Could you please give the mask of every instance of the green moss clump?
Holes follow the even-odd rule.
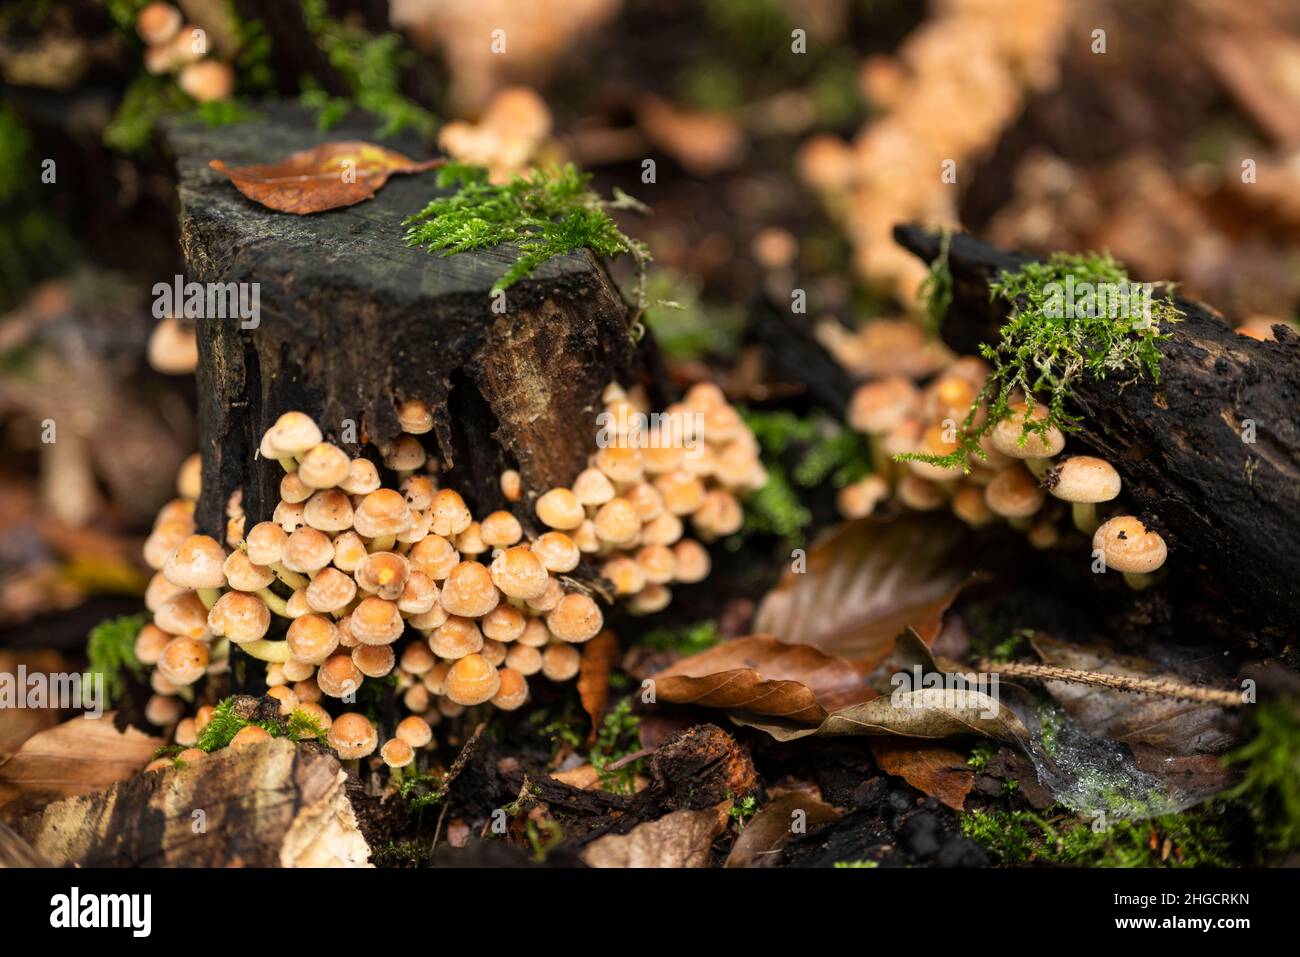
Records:
[[[375,135],[381,139],[411,128],[427,138],[436,124],[433,115],[400,92],[401,71],[412,59],[400,35],[392,32],[375,35],[330,17],[327,0],[302,0],[304,24],[350,93],[344,97],[330,96],[309,77],[302,80],[302,103],[317,111],[317,122],[321,129],[328,129],[344,117],[355,105],[383,122]]]
[[[328,744],[327,731],[315,716],[308,712],[300,709],[296,709],[290,713],[286,726],[285,736],[296,742],[308,740],[314,740],[322,744]]]
[[[525,835],[533,854],[533,858],[536,863],[544,863],[549,854],[564,840],[565,834],[560,824],[552,818],[544,818],[540,824],[530,817],[526,822]]]
[[[301,710],[294,710],[286,720],[249,720],[235,713],[233,706],[233,698],[226,698],[217,704],[210,720],[199,734],[196,746],[205,752],[210,752],[227,747],[238,732],[248,726],[258,726],[274,738],[285,738],[296,743],[312,740],[322,743],[327,743],[327,732],[312,714]]]
[[[1226,763],[1243,771],[1242,781],[1228,796],[1245,801],[1250,808],[1256,831],[1265,851],[1279,856],[1300,849],[1300,720],[1293,706],[1286,702],[1268,702],[1254,709],[1253,728],[1254,736],[1246,745],[1228,756]]]
[[[1000,864],[1013,865],[1035,863],[1064,866],[1117,867],[1229,867],[1240,863],[1232,857],[1229,835],[1212,807],[1144,820],[1119,819],[1100,831],[1063,808],[1051,809],[1043,815],[1023,810],[982,809],[961,815],[962,834],[985,847]]]
[[[764,485],[746,498],[744,502],[744,523],[739,535],[742,539],[756,534],[774,536],[779,538],[792,547],[801,544],[804,538],[803,530],[812,520],[812,514],[803,504],[782,468],[767,464],[768,480]]]
[[[406,773],[397,787],[399,796],[406,801],[410,810],[418,810],[439,804],[445,799],[446,793],[441,790],[441,779],[433,774],[422,772]]]
[[[977,772],[985,769],[990,759],[997,753],[999,746],[996,742],[986,739],[979,739],[973,746],[966,764]]]
[[[639,639],[638,644],[649,648],[666,651],[676,651],[688,656],[701,652],[719,643],[722,639],[716,621],[704,620],[693,624],[674,628],[661,628],[652,630],[646,633]]]
[[[739,829],[743,830],[745,825],[758,809],[757,798],[751,794],[733,803],[733,805],[728,811],[729,818],[737,823]]]
[[[158,122],[166,114],[186,110],[195,103],[179,89],[171,77],[142,74],[130,82],[113,118],[105,128],[103,138],[105,145],[120,152],[132,154],[141,152],[151,145]]]
[[[942,321],[951,305],[953,297],[953,280],[949,263],[949,255],[951,243],[951,233],[945,229],[941,234],[941,240],[939,254],[929,266],[929,270],[918,291],[918,295],[922,303],[927,331],[932,335],[938,335]]]
[[[130,679],[144,680],[145,668],[135,655],[134,644],[139,633],[151,616],[146,613],[107,619],[95,626],[88,635],[86,651],[88,661],[86,678],[89,682],[93,674],[102,674],[104,687],[104,707],[111,707],[113,701],[125,694]]]
[[[435,198],[421,211],[405,219],[407,244],[447,255],[506,244],[516,244],[521,254],[491,289],[494,295],[529,275],[548,260],[585,248],[603,257],[610,258],[629,253],[639,266],[638,305],[644,302],[644,264],[651,259],[647,245],[624,235],[607,211],[611,209],[645,209],[641,204],[616,188],[613,200],[604,200],[589,187],[590,175],[580,172],[573,164],[531,171],[527,176],[515,176],[506,184],[491,184],[484,168],[450,163],[438,172],[438,186],[457,190],[453,195]]]
[[[642,769],[641,758],[614,770],[609,770],[608,765],[640,749],[639,733],[640,719],[632,710],[632,700],[629,696],[607,711],[597,731],[596,740],[588,758],[597,772],[603,789],[617,793],[631,794],[634,790],[636,776]]]
[[[793,453],[796,458],[790,476],[800,487],[811,488],[828,483],[839,488],[862,478],[872,470],[869,449],[861,437],[840,423],[825,415],[815,415],[802,418],[788,411],[759,411],[741,409],[743,418],[757,439],[766,459]]]
[[[378,866],[387,867],[405,867],[410,868],[417,867],[426,850],[418,842],[411,840],[391,841],[375,849],[372,856],[373,863]]]
[[[250,721],[236,714],[233,709],[233,698],[227,698],[218,703],[211,718],[199,734],[196,746],[205,752],[210,752],[227,747],[238,732],[249,725],[256,725],[261,727],[274,737],[278,737],[282,731],[278,722],[263,721],[259,722]]]
[[[741,407],[741,414],[759,442],[768,482],[745,500],[745,523],[740,533],[742,539],[756,533],[780,537],[786,546],[802,545],[804,528],[812,522],[812,514],[800,499],[798,488],[813,489],[827,484],[839,488],[858,480],[872,471],[870,451],[863,439],[843,424],[821,414],[801,417],[787,411],[757,411]]]
[[[982,344],[980,354],[992,364],[992,371],[958,430],[958,449],[945,456],[906,453],[895,457],[900,461],[922,461],[944,468],[960,467],[969,472],[971,458],[988,459],[978,441],[1011,414],[1012,393],[1022,392],[1031,415],[1026,416],[1021,442],[1031,433],[1046,434],[1052,427],[1067,431],[1076,427],[1077,420],[1066,412],[1065,403],[1075,385],[1084,375],[1098,380],[1120,374],[1129,383],[1145,374],[1159,382],[1161,356],[1156,344],[1170,335],[1160,330],[1183,317],[1168,291],[1163,298],[1152,297],[1148,316],[1139,295],[1140,285],[1132,283],[1123,267],[1107,254],[1056,254],[1046,262],[1030,262],[1014,273],[1004,272],[990,284],[990,298],[1006,303],[1010,310],[996,345]],[[1076,303],[1067,303],[1064,289],[1093,289],[1092,296],[1082,291]],[[1126,289],[1131,294],[1115,299],[1102,291]],[[931,306],[938,309],[939,282],[932,287]],[[988,415],[981,425],[975,423],[986,402]],[[1036,406],[1042,403],[1047,414],[1037,419]]]

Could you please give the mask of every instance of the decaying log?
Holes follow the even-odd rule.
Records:
[[[1116,379],[1083,378],[1076,386],[1072,411],[1081,416],[1079,431],[1067,440],[1067,452],[1090,449],[1110,460],[1123,476],[1124,494],[1169,543],[1171,568],[1202,598],[1220,606],[1222,616],[1253,627],[1267,648],[1297,664],[1294,647],[1300,580],[1300,338],[1287,327],[1275,327],[1277,341],[1262,342],[1237,334],[1214,309],[1179,297],[1185,319],[1164,329],[1171,336],[1158,344],[1163,359],[1159,384],[1146,377],[1122,387]],[[954,280],[954,300],[941,328],[944,339],[957,351],[970,354],[980,342],[993,342],[1006,310],[989,299],[988,281],[1003,271],[1017,269],[1029,259],[960,235],[953,237],[948,260]],[[896,240],[929,263],[940,253],[939,235],[910,225],[895,230]]]
[[[752,335],[767,347],[771,371],[776,380],[801,383],[812,401],[842,418],[846,413],[853,391],[853,384],[848,373],[827,352],[814,336],[812,324],[805,315],[796,315],[763,294],[752,300],[749,312],[749,326]]]
[[[552,260],[505,292],[505,312],[494,312],[490,289],[515,259],[515,251],[501,248],[443,257],[405,246],[402,219],[421,209],[437,192],[433,173],[393,177],[372,201],[305,217],[273,212],[245,198],[207,163],[218,158],[232,166],[271,161],[321,142],[372,138],[373,127],[338,128],[322,135],[304,110],[274,108],[266,121],[218,128],[177,125],[167,137],[179,164],[180,228],[187,282],[260,283],[260,325],[245,330],[238,319],[203,318],[198,321],[200,366],[197,372],[203,492],[198,513],[200,527],[213,534],[224,528],[226,498],[240,487],[249,522],[268,518],[278,499],[277,463],[253,460],[260,436],[281,412],[295,408],[315,416],[327,437],[352,454],[370,454],[400,434],[395,404],[404,399],[421,398],[434,412],[435,430],[421,439],[476,512],[505,506],[496,483],[502,468],[518,468],[530,495],[572,480],[593,448],[600,392],[611,379],[636,380],[656,366],[645,361],[654,343],[634,340],[630,309],[601,264],[585,251]],[[385,143],[416,159],[423,155],[417,142]],[[519,507],[521,521],[532,517],[527,497]],[[348,422],[356,423],[355,441],[349,441]]]
[[[322,749],[277,739],[241,750],[223,749],[185,767],[138,775],[97,792],[56,802],[18,822],[18,831],[40,855],[57,866],[207,866],[288,867],[366,866],[370,853],[344,789],[346,777],[337,760]]]

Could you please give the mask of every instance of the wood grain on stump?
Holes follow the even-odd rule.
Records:
[[[56,802],[19,822],[18,832],[38,854],[55,866],[315,867],[367,865],[369,851],[344,790],[345,775],[333,754],[278,738],[240,750],[224,749],[184,767],[137,775],[101,791]]]

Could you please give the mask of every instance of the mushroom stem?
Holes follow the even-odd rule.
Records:
[[[221,594],[220,588],[198,588],[196,592],[200,600],[206,609],[211,610]]]
[[[897,466],[883,446],[883,435],[872,434],[867,436],[867,441],[874,472],[886,478],[891,478],[896,474]]]
[[[280,562],[274,562],[269,566],[279,580],[292,589],[297,590],[305,589],[310,581],[302,575],[290,570]]]
[[[1050,458],[1028,458],[1023,461],[1026,466],[1040,482],[1053,467],[1053,460]]]
[[[240,645],[241,650],[253,657],[268,663],[285,663],[291,656],[287,641],[278,640],[260,639]]]
[[[1032,517],[1026,516],[1027,517],[1009,518],[1006,519],[1008,526],[1018,531],[1027,532],[1032,526]]]
[[[270,611],[279,616],[285,618],[292,618],[288,611],[286,602],[268,588],[262,588],[255,592],[266,604]]]
[[[374,537],[371,541],[369,547],[369,552],[384,552],[391,551],[396,542],[396,535],[384,535]]]
[[[1072,509],[1073,523],[1080,532],[1090,536],[1095,533],[1100,524],[1097,514],[1095,503],[1087,502],[1072,502]]]
[[[1155,583],[1154,575],[1147,573],[1141,573],[1127,572],[1123,574],[1123,578],[1130,588],[1136,591],[1140,591],[1150,587]]]
[[[292,456],[288,456],[277,460],[286,473],[291,473],[297,470],[298,466],[297,460]]]
[[[229,639],[223,636],[211,644],[210,651],[210,667],[224,659],[228,659],[230,643]]]

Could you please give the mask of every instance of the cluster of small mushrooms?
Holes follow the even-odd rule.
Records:
[[[153,75],[175,74],[177,84],[181,91],[199,103],[229,99],[234,92],[235,74],[230,64],[209,54],[209,42],[206,30],[185,22],[182,12],[170,3],[152,2],[143,7],[137,15],[136,31],[147,47],[144,56],[145,69]]]
[[[948,508],[965,524],[977,528],[999,520],[1022,532],[1037,549],[1053,548],[1061,539],[1061,529],[1049,498],[1069,504],[1075,529],[1092,537],[1093,554],[1104,557],[1105,568],[1120,571],[1134,589],[1149,586],[1152,574],[1164,564],[1167,550],[1164,540],[1133,515],[1115,514],[1102,523],[1097,508],[1118,499],[1122,477],[1108,461],[1088,454],[1059,458],[1066,441],[1058,427],[1026,430],[1026,418],[1040,424],[1048,412],[1043,403],[1012,402],[1010,415],[995,424],[979,441],[986,459],[971,458],[969,474],[959,466],[943,467],[923,461],[895,461],[895,456],[914,452],[939,458],[957,451],[960,428],[985,383],[990,368],[980,357],[961,357],[950,362],[923,386],[903,375],[889,375],[862,384],[850,400],[849,425],[867,436],[878,471],[841,489],[838,502],[841,513],[850,518],[863,517],[892,494],[903,507],[920,512]],[[980,406],[974,421],[976,428],[987,419],[987,406]]]
[[[193,513],[200,488],[200,463],[194,455],[181,468],[176,499],[163,506],[143,550],[155,572],[145,596],[154,620],[137,637],[135,655],[152,669],[148,721],[175,727],[176,743],[192,747],[211,713],[208,707],[183,720],[182,689],[228,668],[232,646],[266,663],[267,694],[279,700],[283,716],[304,710],[322,726],[340,757],[363,757],[376,750],[378,733],[365,716],[351,712],[332,719],[320,702],[327,697],[350,703],[365,679],[396,675],[404,706],[411,713],[380,753],[392,769],[402,768],[431,739],[430,727],[477,704],[517,710],[529,696],[529,677],[568,682],[580,671],[580,646],[603,631],[602,607],[569,574],[589,555],[632,613],[651,613],[668,605],[670,583],[699,583],[711,571],[709,553],[699,540],[685,536],[687,519],[704,541],[738,531],[744,514],[737,498],[765,482],[755,438],[715,385],[699,384],[659,418],[646,417],[644,395],[611,384],[602,395],[611,428],[571,487],[550,489],[531,502],[541,533],[529,539],[515,513],[501,509],[476,520],[459,492],[438,486],[436,468],[418,437],[434,427],[429,407],[417,399],[397,407],[404,434],[383,449],[382,462],[398,487],[386,487],[377,464],[326,441],[315,421],[302,412],[285,412],[265,434],[258,452],[284,466],[273,518],[247,528],[238,492],[228,503],[226,544],[196,532]],[[499,478],[504,499],[523,503],[520,475],[509,469]],[[250,725],[237,743],[266,733]]]

